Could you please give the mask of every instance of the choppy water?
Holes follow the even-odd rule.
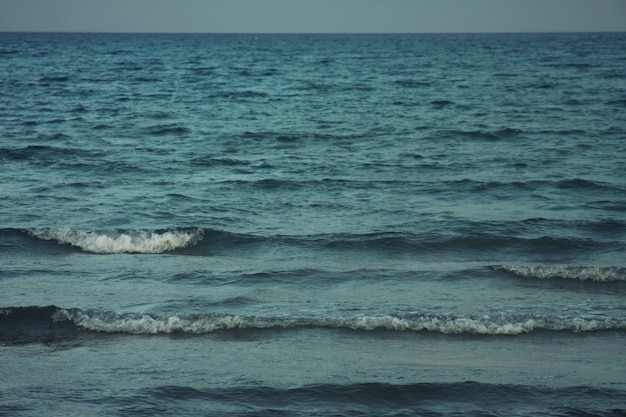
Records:
[[[0,415],[430,415],[624,415],[626,411],[626,34],[398,35],[168,35],[4,34],[0,39]]]

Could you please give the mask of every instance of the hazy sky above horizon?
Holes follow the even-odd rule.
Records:
[[[257,33],[332,32],[368,33],[385,32],[501,32],[626,31],[626,0],[53,0],[0,0],[0,31],[125,32],[250,32]]]

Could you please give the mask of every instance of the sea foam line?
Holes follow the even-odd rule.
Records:
[[[69,320],[83,330],[111,333],[150,334],[167,334],[174,333],[205,334],[223,330],[242,329],[274,329],[319,328],[344,329],[368,331],[383,330],[399,331],[432,332],[447,334],[496,335],[517,335],[532,332],[536,330],[583,332],[606,330],[626,330],[626,322],[614,319],[597,320],[578,317],[566,318],[549,317],[494,319],[486,316],[479,319],[463,317],[444,317],[424,316],[412,318],[403,318],[389,315],[350,317],[303,317],[299,318],[271,317],[251,317],[235,315],[197,315],[188,317],[175,315],[164,317],[160,317],[149,314],[119,314],[97,311],[84,311],[76,309],[60,309],[54,319],[60,321]]]
[[[617,281],[626,281],[626,268],[613,266],[603,267],[556,265],[495,265],[494,269],[510,273],[522,277],[546,280],[547,279],[571,279],[583,281],[608,282]]]
[[[203,235],[203,229],[183,230],[176,229],[160,232],[142,230],[118,232],[84,232],[66,228],[58,229],[31,229],[27,231],[30,235],[39,239],[56,241],[61,244],[68,244],[88,252],[102,254],[125,253],[140,253],[153,254],[166,252],[186,247],[195,244]]]

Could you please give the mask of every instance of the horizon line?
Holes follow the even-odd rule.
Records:
[[[67,31],[55,30],[0,30],[1,34],[13,33],[52,34],[118,34],[167,35],[430,35],[437,34],[446,35],[493,34],[572,34],[615,33],[626,33],[626,30],[575,30],[517,31],[450,31],[396,32],[333,32],[252,32],[224,31],[214,32],[208,31],[204,32],[196,31],[120,31],[85,31],[71,30]]]

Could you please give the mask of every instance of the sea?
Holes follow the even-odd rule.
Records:
[[[626,416],[626,33],[424,34],[146,34],[0,33],[0,416]]]

